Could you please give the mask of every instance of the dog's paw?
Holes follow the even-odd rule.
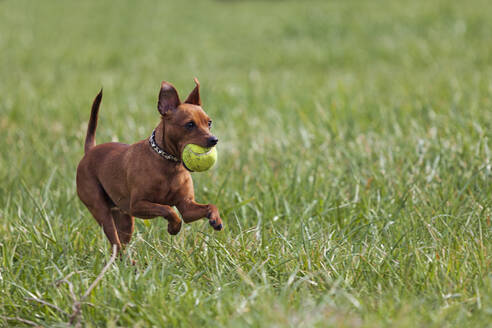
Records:
[[[216,217],[216,218],[213,217],[209,219],[209,223],[215,230],[219,231],[223,229],[223,226],[222,221],[220,217]]]
[[[180,221],[176,223],[177,222],[169,222],[168,225],[168,229],[167,229],[169,234],[174,235],[178,234],[180,230],[182,225],[182,221],[180,219]]]

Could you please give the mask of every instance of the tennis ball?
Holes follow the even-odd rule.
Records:
[[[215,147],[205,148],[195,144],[187,144],[184,148],[182,155],[183,162],[187,169],[191,171],[201,172],[205,171],[209,169],[213,166],[217,159],[217,152]]]

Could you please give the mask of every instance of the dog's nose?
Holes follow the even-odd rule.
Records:
[[[208,147],[212,147],[215,146],[218,142],[218,138],[216,136],[212,136],[208,138],[207,143]]]

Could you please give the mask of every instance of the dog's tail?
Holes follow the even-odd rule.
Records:
[[[97,125],[99,107],[102,99],[103,90],[101,89],[100,91],[95,98],[92,105],[91,113],[88,125],[87,133],[86,136],[84,150],[86,154],[91,148],[95,146],[95,133]]]

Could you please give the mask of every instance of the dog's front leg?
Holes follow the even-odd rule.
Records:
[[[183,218],[186,223],[189,223],[205,217],[209,219],[210,225],[216,230],[222,230],[223,226],[218,210],[216,206],[212,204],[200,204],[193,201],[184,201],[177,206],[177,207]]]
[[[130,210],[130,214],[136,217],[144,219],[149,219],[154,218],[160,216],[165,218],[168,222],[168,232],[172,235],[176,235],[180,231],[182,223],[181,220],[177,214],[170,206],[154,203],[148,201],[142,200],[132,202]]]

